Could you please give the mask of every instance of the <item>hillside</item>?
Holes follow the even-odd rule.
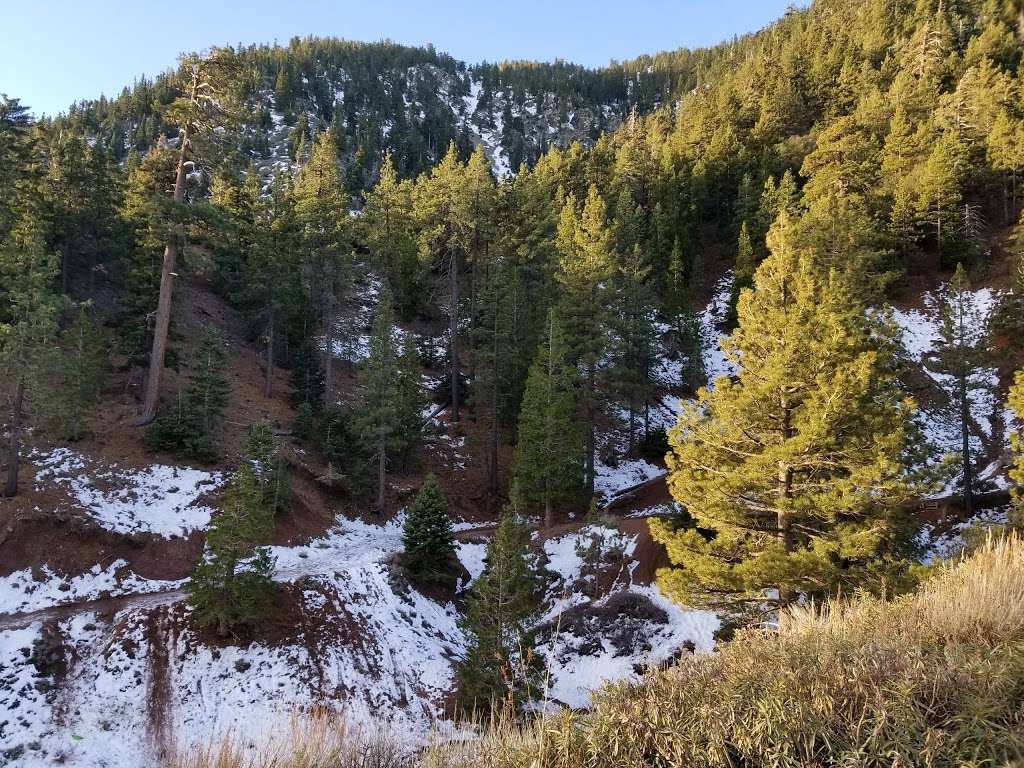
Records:
[[[599,761],[620,733],[634,756],[782,765],[788,748],[850,757],[850,720],[749,743],[720,719],[663,740],[656,711],[712,710],[726,678],[752,694],[736,704],[757,708],[759,683],[823,691],[807,712],[867,707],[841,695],[828,668],[818,682],[798,677],[793,659],[853,627],[863,647],[843,647],[852,663],[906,640],[926,659],[954,642],[932,623],[920,638],[899,622],[949,601],[959,576],[947,573],[913,593],[943,561],[1020,522],[1024,220],[1016,176],[1024,166],[1024,17],[1011,1],[818,0],[761,31],[706,50],[666,52],[592,70],[565,63],[466,64],[432,49],[314,38],[189,54],[173,72],[36,122],[16,99],[0,100],[0,371],[5,446],[0,517],[0,766],[154,766],[231,733],[246,744],[298,712],[393,731],[408,754],[435,738],[458,745],[470,716],[517,719],[512,739],[529,752],[540,711],[568,760]],[[988,557],[1016,579],[1018,544],[989,547],[959,572],[984,595],[988,621],[1019,587],[996,588],[979,576]],[[995,634],[957,647],[969,664],[1002,664],[1019,633],[1010,610]],[[1015,721],[1000,709],[1000,726],[968,728],[983,755]],[[898,627],[870,642],[869,623],[881,615]],[[913,697],[895,727],[924,719]],[[1011,674],[1006,701],[1020,699]]]

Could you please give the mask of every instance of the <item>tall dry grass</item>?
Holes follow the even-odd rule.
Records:
[[[229,733],[204,746],[185,751],[169,760],[168,768],[411,768],[416,765],[415,756],[399,744],[384,730],[373,731],[353,725],[342,716],[327,712],[318,712],[307,715],[293,715],[286,733],[256,743]]]
[[[410,759],[409,764],[433,768],[651,768],[657,766],[775,767],[840,766],[932,767],[1024,765],[1024,543],[1015,537],[985,543],[969,560],[946,568],[915,593],[890,602],[865,597],[791,610],[781,632],[746,631],[711,655],[688,658],[669,670],[650,674],[638,683],[609,685],[595,695],[593,709],[584,713],[561,712],[524,726],[498,722],[483,729],[477,741],[439,744]],[[339,762],[186,762],[180,768],[344,768],[362,764],[339,756]]]

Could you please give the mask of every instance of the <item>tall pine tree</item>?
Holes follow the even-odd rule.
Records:
[[[740,295],[738,328],[722,346],[738,370],[738,382],[723,378],[686,407],[670,436],[670,491],[686,512],[678,521],[651,521],[652,535],[666,546],[674,567],[660,572],[659,580],[666,592],[685,603],[741,613],[786,606],[803,597],[821,597],[862,587],[884,591],[899,579],[911,551],[914,531],[902,509],[914,491],[904,464],[912,407],[902,399],[893,362],[894,328],[858,303],[840,273],[822,272],[817,253],[794,247],[793,224],[784,213],[769,238],[771,254],[755,274],[755,288]]]

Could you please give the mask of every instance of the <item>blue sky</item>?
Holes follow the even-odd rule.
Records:
[[[431,44],[465,61],[516,59],[550,60],[557,57],[591,66],[667,49],[704,46],[762,27],[782,14],[794,0],[511,0],[484,3],[464,0],[205,0],[176,3],[150,0],[0,0],[0,92],[19,98],[38,114],[63,111],[75,99],[114,94],[140,74],[151,76],[173,65],[179,53],[221,44],[272,42],[310,34],[369,41],[387,38],[407,44]],[[180,8],[185,18],[175,18]]]

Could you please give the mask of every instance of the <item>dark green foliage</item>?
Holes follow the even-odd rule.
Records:
[[[351,410],[343,406],[332,406],[315,415],[312,421],[312,442],[328,461],[328,471],[325,480],[328,484],[347,491],[357,498],[367,498],[373,490],[374,474],[372,464],[373,453],[363,440],[359,431],[356,416]]]
[[[58,345],[54,346],[44,360],[40,403],[46,428],[61,439],[76,441],[82,439],[87,433],[86,419],[90,410],[99,401],[108,365],[108,341],[102,330],[90,317],[86,306],[81,306],[74,320],[60,335]]]
[[[312,339],[308,336],[304,336],[299,341],[293,352],[289,380],[292,389],[290,400],[295,407],[306,406],[311,412],[317,412],[323,407],[324,383],[324,375],[321,363],[322,357],[317,350]]]
[[[452,523],[448,513],[447,501],[434,475],[428,475],[421,486],[417,496],[407,509],[403,529],[403,544],[406,565],[413,574],[424,579],[441,579],[446,575],[455,551]]]
[[[216,625],[218,633],[223,636],[233,627],[256,621],[266,616],[272,607],[275,588],[272,577],[275,564],[266,547],[273,532],[273,513],[266,501],[256,473],[249,464],[242,464],[225,492],[221,511],[213,517],[207,533],[207,551],[186,586],[190,603],[198,620],[204,625]]]
[[[472,638],[469,650],[459,669],[460,693],[466,710],[486,711],[492,708],[514,715],[525,702],[538,695],[539,669],[533,646],[531,627],[539,609],[539,581],[529,553],[529,530],[513,513],[505,511],[494,536],[488,545],[485,570],[472,586],[467,604],[465,626]]]
[[[190,368],[187,387],[179,392],[171,404],[165,405],[160,414],[147,429],[145,435],[146,444],[151,448],[169,451],[177,455],[207,462],[215,461],[219,455],[215,440],[215,433],[230,399],[231,388],[224,371],[227,352],[224,341],[213,326],[206,326]]]
[[[374,453],[378,471],[377,511],[384,510],[386,492],[386,479],[388,464],[405,461],[417,444],[422,433],[423,423],[421,414],[424,404],[415,349],[408,340],[400,348],[393,319],[392,294],[386,286],[380,290],[371,332],[369,355],[363,366],[362,375],[363,392],[357,410],[358,426],[363,443]]]
[[[554,505],[581,500],[584,486],[584,440],[581,427],[576,421],[576,390],[578,375],[574,367],[567,363],[565,347],[557,320],[552,312],[548,335],[541,347],[527,379],[519,421],[514,476],[515,491],[519,500],[532,508],[545,510],[546,522],[550,524]]]
[[[290,499],[290,490],[288,470],[281,443],[275,435],[271,425],[265,421],[252,424],[249,429],[246,445],[246,459],[250,461],[262,492],[264,501],[273,513],[279,513],[287,509]]]

